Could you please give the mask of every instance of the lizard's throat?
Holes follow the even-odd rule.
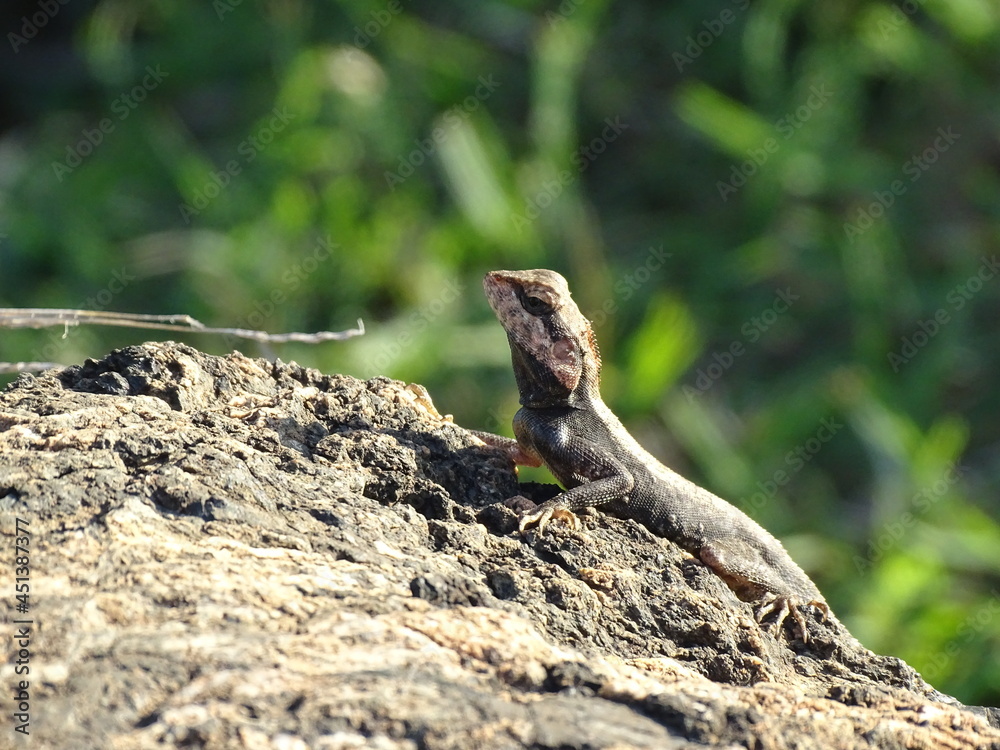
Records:
[[[575,388],[571,389],[561,382],[553,370],[530,353],[511,341],[512,364],[520,396],[520,405],[531,408],[540,408],[556,406],[573,406],[585,401],[591,401],[595,395],[599,398],[599,388],[598,375],[591,362],[584,363],[583,371]]]

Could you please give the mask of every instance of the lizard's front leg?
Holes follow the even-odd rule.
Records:
[[[538,467],[542,465],[542,459],[537,453],[521,444],[518,440],[476,430],[469,430],[475,437],[487,445],[498,449],[507,455],[516,466]]]
[[[549,468],[570,488],[521,516],[519,528],[522,533],[530,526],[537,524],[541,533],[553,517],[565,521],[574,529],[579,526],[575,511],[624,498],[634,487],[634,478],[622,462],[617,459],[609,452],[582,438],[572,437],[543,448],[535,447]]]

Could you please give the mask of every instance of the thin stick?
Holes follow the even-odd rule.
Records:
[[[0,375],[7,374],[14,374],[24,372],[40,372],[55,368],[63,368],[61,364],[49,362],[22,362],[8,363],[0,362]]]
[[[67,327],[84,324],[178,331],[182,331],[231,336],[266,343],[279,343],[294,342],[312,344],[333,340],[342,340],[365,334],[363,321],[359,317],[356,328],[338,332],[324,331],[309,333],[294,332],[281,334],[272,334],[262,331],[237,328],[224,328],[208,327],[187,314],[156,315],[68,309],[31,308],[0,308],[0,328],[41,328],[61,325]],[[0,374],[23,372],[35,372],[62,366],[56,363],[34,362],[0,363]]]

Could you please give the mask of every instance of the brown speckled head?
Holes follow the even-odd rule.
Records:
[[[484,290],[491,306],[508,335],[523,401],[551,401],[559,396],[566,397],[582,384],[585,389],[597,389],[600,364],[599,354],[590,323],[582,314],[572,299],[566,280],[558,273],[543,269],[522,271],[491,271],[484,277]]]

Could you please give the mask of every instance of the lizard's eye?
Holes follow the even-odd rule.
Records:
[[[526,295],[522,297],[522,305],[527,312],[535,316],[546,314],[552,312],[552,307],[545,301],[541,298],[536,296]]]

